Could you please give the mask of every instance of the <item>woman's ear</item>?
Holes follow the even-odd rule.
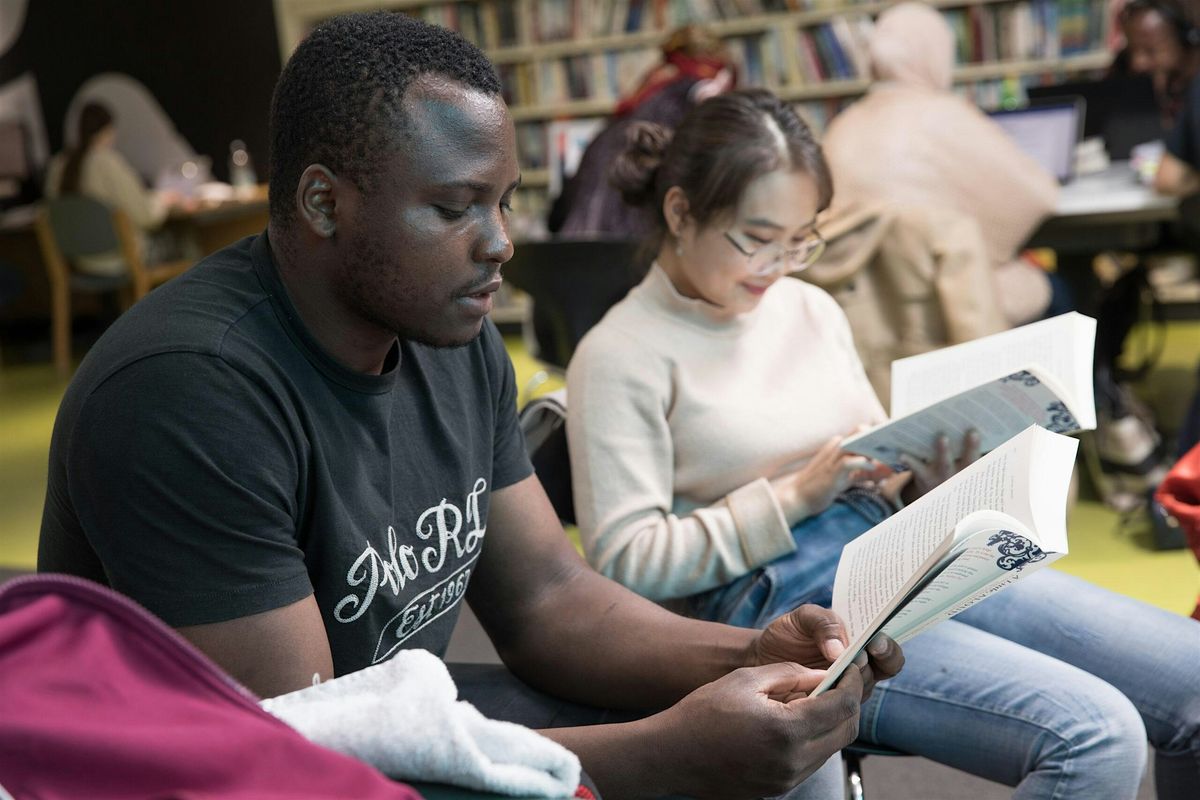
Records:
[[[296,201],[299,219],[314,233],[323,238],[332,238],[336,231],[336,201],[337,179],[331,170],[319,164],[312,164],[304,170],[298,183]]]
[[[662,211],[668,230],[674,238],[678,238],[684,233],[690,222],[688,197],[679,186],[673,186],[665,193]]]

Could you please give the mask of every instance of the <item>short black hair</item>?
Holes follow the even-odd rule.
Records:
[[[273,221],[289,223],[295,212],[295,188],[305,167],[320,162],[369,191],[373,168],[400,145],[406,124],[401,106],[408,86],[420,75],[437,74],[486,93],[498,95],[502,89],[494,67],[480,49],[453,32],[400,13],[387,11],[338,16],[321,23],[302,41],[284,67],[274,90],[270,118],[270,214]]]
[[[1129,22],[1134,16],[1150,12],[1157,12],[1170,27],[1184,49],[1200,47],[1200,30],[1194,3],[1183,0],[1129,0],[1120,12],[1120,20],[1122,24]]]

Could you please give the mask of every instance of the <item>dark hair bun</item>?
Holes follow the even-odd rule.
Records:
[[[650,204],[654,201],[655,183],[659,167],[672,137],[670,129],[655,123],[640,121],[631,124],[625,132],[625,149],[616,159],[609,169],[609,181],[621,194],[626,203],[638,207]]]

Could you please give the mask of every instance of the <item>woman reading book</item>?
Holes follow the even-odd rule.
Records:
[[[673,136],[659,127],[641,126],[612,174],[629,201],[645,205],[656,228],[650,273],[582,342],[568,370],[568,423],[576,509],[587,556],[602,573],[697,617],[756,627],[803,602],[828,603],[841,547],[894,512],[901,476],[882,477],[870,462],[841,452],[840,437],[885,417],[858,360],[844,314],[824,291],[787,276],[817,259],[823,246],[814,220],[833,195],[828,170],[812,134],[789,106],[763,90],[713,97],[689,113]],[[1018,787],[1017,797],[1133,797],[1141,781],[1148,737],[1156,749],[1159,798],[1189,798],[1200,781],[1200,629],[1194,622],[1046,569],[909,641],[902,675],[877,687],[861,716],[860,737]],[[904,497],[910,501],[972,460],[975,442],[965,442],[961,459],[941,440],[930,464],[915,463]]]

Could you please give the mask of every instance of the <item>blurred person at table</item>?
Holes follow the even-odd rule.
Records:
[[[628,131],[637,122],[653,122],[673,130],[690,108],[707,98],[732,89],[735,84],[735,73],[723,43],[708,30],[698,25],[687,25],[672,32],[662,44],[662,61],[647,73],[633,92],[618,103],[610,120],[585,150],[576,172],[565,184],[550,213],[548,224],[549,230],[565,238],[618,238],[638,240],[651,232],[643,214],[626,204],[609,182],[608,168],[625,151]]]
[[[831,120],[824,139],[824,150],[833,175],[838,209],[869,202],[956,210],[979,222],[993,266],[999,305],[1009,325],[1018,325],[1067,309],[1067,300],[1045,271],[1020,259],[1021,246],[1056,205],[1058,189],[1056,181],[983,112],[951,91],[954,60],[954,34],[940,13],[923,4],[907,2],[889,8],[879,17],[868,42],[874,83],[865,97]]]
[[[178,199],[173,193],[149,191],[137,173],[114,146],[117,134],[114,116],[106,107],[98,103],[89,103],[83,107],[79,116],[74,146],[55,156],[48,167],[44,193],[49,197],[71,194],[79,194],[98,200],[113,209],[122,211],[142,234],[137,241],[147,262],[161,261],[168,242],[149,240],[145,233],[159,230],[172,206]],[[79,270],[92,274],[110,276],[123,274],[128,268],[119,251],[106,254],[79,258],[75,264]]]
[[[1151,76],[1165,125],[1169,128],[1175,124],[1188,105],[1189,89],[1200,70],[1200,29],[1196,28],[1200,13],[1195,0],[1128,0],[1122,4],[1117,19],[1125,45],[1117,60],[1129,72]]]
[[[1195,0],[1129,0],[1122,9],[1119,17],[1126,42],[1125,50],[1128,67],[1133,72],[1151,75],[1168,130],[1163,154],[1155,176],[1155,188],[1163,194],[1185,196],[1200,192],[1200,79],[1200,29],[1197,24],[1198,13]]]

